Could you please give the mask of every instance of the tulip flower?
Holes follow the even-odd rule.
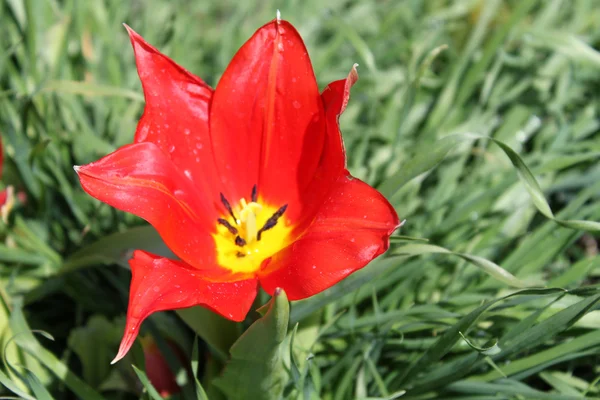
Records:
[[[4,189],[0,191],[0,218],[5,224],[8,223],[8,218],[10,213],[15,205],[17,200],[21,203],[25,203],[27,199],[26,192],[20,191],[15,194],[13,186],[9,185]],[[0,137],[0,178],[2,177],[3,167],[4,152],[2,139]]]
[[[366,265],[389,247],[389,235],[399,226],[399,218],[393,208],[380,193],[348,173],[338,121],[348,102],[351,88],[358,78],[354,67],[347,78],[333,82],[320,93],[306,48],[299,34],[291,24],[278,18],[260,28],[237,52],[214,90],[201,80],[158,51],[128,27],[146,102],[145,109],[137,127],[134,142],[88,165],[75,167],[84,190],[97,199],[147,220],[159,233],[166,244],[179,259],[170,259],[137,250],[130,261],[132,276],[125,334],[115,361],[121,359],[132,345],[142,321],[153,312],[201,305],[231,320],[240,321],[245,318],[255,298],[259,285],[270,295],[279,287],[285,290],[290,300],[304,299],[328,288]]]
[[[182,390],[177,383],[176,377],[171,370],[166,360],[155,341],[150,335],[142,339],[142,345],[145,361],[145,371],[150,382],[163,398],[167,398],[174,394],[178,393]],[[171,340],[167,340],[167,344],[175,355],[184,366],[189,364],[189,361],[178,344]]]

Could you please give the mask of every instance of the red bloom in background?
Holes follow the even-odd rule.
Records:
[[[12,210],[17,200],[24,204],[27,200],[26,194],[22,191],[18,191],[15,195],[13,186],[9,185],[4,189],[0,191],[0,217],[4,223],[7,223],[8,218],[9,214]],[[3,163],[4,155],[3,142],[0,136],[0,180],[3,172]]]
[[[388,248],[390,235],[400,223],[393,208],[379,192],[348,173],[337,119],[347,105],[350,89],[358,77],[354,68],[346,79],[333,82],[320,95],[306,48],[297,31],[286,21],[275,20],[263,26],[239,50],[224,73],[215,90],[161,53],[128,27],[146,100],[145,110],[136,131],[134,143],[123,147],[96,162],[76,168],[84,190],[94,197],[115,207],[142,217],[155,227],[165,242],[181,260],[169,259],[138,250],[130,262],[132,275],[126,330],[115,362],[124,356],[134,341],[142,321],[152,312],[201,305],[235,321],[244,319],[257,293],[259,283],[270,295],[278,287],[283,288],[291,300],[303,299],[326,289],[364,266]]]
[[[152,337],[142,338],[142,345],[145,361],[145,369],[147,376],[151,383],[163,398],[167,398],[173,394],[179,393],[181,389],[177,383],[176,377],[169,367],[168,363]],[[167,344],[173,353],[179,360],[183,366],[188,366],[190,361],[185,355],[180,347],[173,341],[167,339]]]

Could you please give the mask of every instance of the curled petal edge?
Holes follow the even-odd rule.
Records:
[[[138,334],[142,322],[151,314],[158,311],[181,309],[199,305],[209,309],[226,318],[235,321],[242,321],[246,316],[256,296],[258,288],[258,280],[252,279],[225,283],[208,281],[203,278],[198,270],[183,262],[161,257],[141,250],[135,250],[133,258],[129,261],[132,272],[132,278],[130,290],[126,326],[119,350],[112,364],[123,358],[132,346]]]

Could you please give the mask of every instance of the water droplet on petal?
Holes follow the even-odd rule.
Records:
[[[299,101],[295,100],[294,102],[293,100],[293,104],[292,102],[294,108],[299,109],[301,108],[301,103]]]

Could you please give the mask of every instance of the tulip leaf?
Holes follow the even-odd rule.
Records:
[[[105,263],[116,263],[122,265],[127,265],[127,261],[131,255],[131,251],[137,249],[146,250],[152,253],[167,257],[175,258],[173,254],[166,246],[154,228],[149,226],[136,227],[104,237],[76,252],[66,260],[60,272],[71,272],[78,269]]]
[[[52,396],[44,386],[40,380],[30,371],[26,371],[25,376],[26,380],[31,388],[37,400],[51,400],[55,399]]]
[[[484,355],[493,355],[497,354],[501,352],[501,348],[498,345],[498,341],[494,340],[492,344],[488,346],[484,347],[481,347],[474,344],[461,332],[459,330],[459,333],[462,338],[469,347],[478,352]]]
[[[410,255],[433,254],[439,253],[455,255],[471,263],[484,271],[494,278],[511,286],[521,288],[526,286],[525,284],[510,273],[501,267],[491,261],[481,257],[463,253],[456,253],[442,247],[428,244],[416,243],[411,243],[395,250],[393,254]]]
[[[254,323],[234,344],[230,349],[231,358],[226,366],[222,375],[214,381],[215,385],[230,399],[276,400],[281,398],[288,376],[283,359],[285,350],[282,344],[287,334],[289,319],[289,302],[284,291],[278,289],[269,303],[269,308],[265,315]]]
[[[214,355],[224,361],[227,357],[227,351],[239,336],[237,323],[229,320],[207,309],[200,306],[196,306],[188,308],[176,310],[176,312],[181,319],[200,337],[209,345]]]
[[[140,381],[150,397],[154,400],[162,400],[163,398],[154,387],[147,376],[145,372],[139,369],[134,365],[132,365],[134,371],[140,380]]]
[[[119,342],[120,337],[122,333],[122,327],[111,323],[103,315],[95,315],[90,318],[85,326],[81,326],[72,330],[68,340],[69,346],[79,358],[82,366],[82,374],[85,381],[93,387],[98,388],[109,375],[111,370],[110,363],[116,346]],[[90,343],[95,343],[91,347]]]
[[[208,397],[202,385],[198,379],[199,356],[198,343],[198,339],[197,335],[194,339],[191,360],[191,369],[194,380],[196,399],[199,400],[208,400]]]
[[[56,376],[61,378],[65,385],[76,394],[78,398],[83,398],[93,400],[103,400],[102,396],[67,368],[68,367],[52,353],[45,348],[37,341],[27,323],[23,314],[22,307],[22,300],[17,298],[13,303],[13,308],[10,320],[10,326],[15,335],[14,339],[18,346],[26,352],[35,358]],[[49,337],[46,333],[41,332],[44,336]]]
[[[460,332],[467,332],[472,325],[479,319],[479,317],[493,305],[499,302],[515,296],[528,295],[540,295],[563,294],[567,291],[557,288],[551,288],[549,289],[528,289],[515,292],[501,298],[493,300],[483,304],[462,318],[454,325],[445,331],[435,342],[432,346],[430,346],[420,358],[413,362],[411,366],[405,370],[399,381],[402,383],[411,382],[414,377],[425,368],[437,361],[447,354],[460,338]]]
[[[378,188],[382,194],[389,198],[393,197],[404,185],[419,175],[428,171],[440,163],[450,151],[454,147],[461,141],[482,139],[491,141],[499,147],[509,159],[530,196],[535,207],[547,218],[562,226],[572,229],[596,232],[600,232],[600,222],[581,220],[563,220],[556,218],[549,205],[539,184],[531,171],[519,155],[512,148],[502,141],[487,136],[469,133],[462,133],[445,136],[432,144],[428,144],[428,151],[419,151],[415,157],[410,160],[395,174],[385,180]]]

